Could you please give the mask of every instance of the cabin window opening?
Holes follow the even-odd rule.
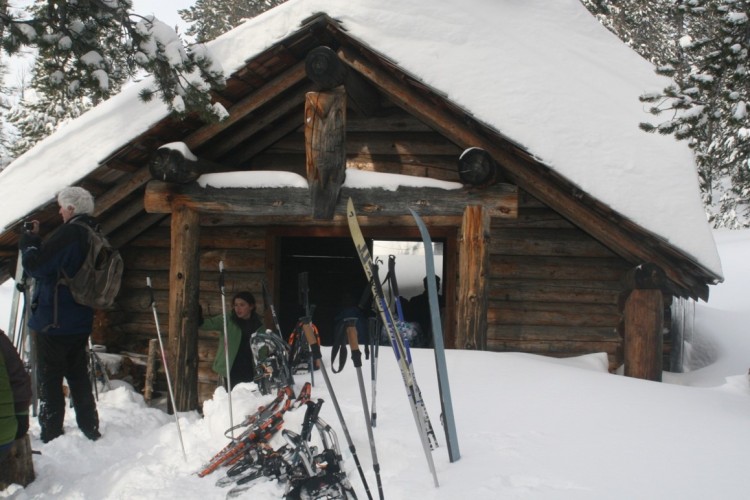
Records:
[[[372,252],[373,258],[378,263],[379,278],[382,283],[386,278],[388,271],[388,262],[391,255],[395,256],[395,270],[400,295],[407,300],[422,293],[424,289],[423,281],[426,275],[425,256],[425,248],[422,241],[410,240],[395,240],[373,239],[372,244]],[[441,279],[439,294],[442,293],[444,271],[443,270],[444,243],[440,241],[433,241],[433,251],[436,275]],[[386,294],[390,291],[386,283],[385,288]]]

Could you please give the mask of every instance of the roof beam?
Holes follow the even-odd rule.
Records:
[[[283,221],[296,222],[310,221],[311,205],[309,188],[202,188],[196,183],[177,185],[154,180],[147,184],[144,200],[145,210],[150,213],[171,213],[176,206],[183,206],[202,214],[255,216],[267,223]],[[462,217],[467,205],[481,204],[490,216],[514,219],[517,215],[517,190],[514,185],[498,184],[485,190],[465,189],[450,190],[421,187],[400,187],[394,191],[379,188],[357,189],[343,187],[334,211],[341,221],[345,220],[346,210],[346,200],[350,197],[354,198],[357,211],[360,215],[374,217],[404,216],[410,207],[425,216],[455,216]]]
[[[222,121],[205,125],[191,134],[183,140],[190,149],[197,148],[211,139],[217,134],[225,130],[296,84],[306,78],[304,62],[299,62],[273,79],[264,86],[235,104],[229,111],[229,116]]]

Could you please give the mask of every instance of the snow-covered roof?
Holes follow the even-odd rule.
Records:
[[[247,60],[298,30],[302,22],[313,14],[324,13],[340,22],[347,33],[395,63],[525,149],[581,189],[645,229],[668,241],[715,275],[721,276],[721,264],[699,195],[698,178],[693,155],[685,142],[639,130],[638,124],[651,118],[637,98],[644,93],[662,90],[670,81],[655,74],[652,65],[631,50],[595,20],[578,0],[465,0],[459,3],[448,0],[292,0],[249,21],[209,44],[211,54],[228,75],[242,67]],[[0,173],[0,197],[6,206],[0,215],[3,228],[51,199],[58,190],[84,177],[121,146],[167,115],[167,109],[161,102],[140,103],[138,91],[146,82],[130,87],[47,138]]]

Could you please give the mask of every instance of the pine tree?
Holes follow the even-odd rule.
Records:
[[[643,57],[658,65],[674,59],[677,55],[677,48],[674,42],[675,32],[675,27],[681,23],[681,11],[675,8],[675,0],[632,0],[628,1],[604,0],[580,0],[600,22]]]
[[[675,84],[667,88],[660,94],[643,96],[642,100],[651,104],[650,110],[657,118],[667,114],[667,119],[656,124],[648,123],[641,124],[644,130],[666,134],[673,134],[676,138],[686,140],[695,151],[705,202],[710,219],[716,227],[750,227],[750,121],[747,108],[750,97],[750,79],[748,75],[748,53],[750,49],[750,3],[745,0],[691,0],[685,4],[685,14],[692,29],[680,41],[689,67],[680,74],[673,65],[659,68],[660,73],[673,77]]]
[[[205,42],[211,40],[237,26],[244,20],[254,17],[272,8],[285,2],[287,0],[197,0],[194,6],[178,11],[182,19],[191,24],[186,33],[195,37],[198,42]]]
[[[171,110],[178,112],[195,111],[206,119],[216,118],[222,113],[211,105],[209,91],[222,85],[224,81],[221,71],[214,66],[206,49],[200,45],[186,47],[174,30],[152,16],[140,16],[132,12],[131,0],[38,0],[29,17],[14,17],[0,2],[0,24],[2,28],[2,46],[8,54],[15,54],[23,47],[33,47],[47,55],[44,71],[49,77],[48,84],[71,98],[90,97],[103,100],[110,92],[114,81],[121,81],[139,70],[145,70],[154,76],[154,88],[143,90],[141,97],[146,101],[158,94]]]
[[[12,141],[8,133],[6,124],[7,118],[13,103],[9,97],[10,91],[4,85],[0,85],[0,172],[12,161],[13,156],[9,149]],[[0,74],[4,74],[6,69],[4,63],[0,60]]]
[[[661,92],[642,96],[641,100],[648,103],[657,123],[644,123],[640,126],[646,131],[673,134],[676,138],[687,141],[695,151],[704,204],[710,221],[717,227],[750,227],[750,125],[747,114],[748,98],[748,51],[750,47],[750,26],[747,0],[633,0],[624,2],[612,0],[581,0],[601,22],[642,55],[656,65],[658,73],[671,77],[675,83]]]
[[[36,59],[29,90],[25,91],[20,103],[12,109],[7,118],[8,123],[15,127],[17,134],[16,140],[10,144],[9,150],[14,158],[20,156],[40,141],[71,120],[76,118],[92,107],[92,99],[86,95],[72,96],[58,90],[57,86],[50,84],[51,77],[44,72],[46,66],[44,57],[41,53]]]

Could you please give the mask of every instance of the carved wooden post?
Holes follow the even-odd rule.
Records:
[[[173,206],[171,224],[171,249],[169,311],[169,350],[170,356],[169,367],[174,385],[176,411],[189,411],[198,408],[197,374],[198,360],[197,309],[199,290],[199,246],[200,226],[198,213],[183,206]]]
[[[456,348],[487,350],[487,295],[489,264],[490,217],[480,204],[475,206],[467,206],[464,212],[459,243],[459,261],[458,269],[459,283],[458,290]]]
[[[323,92],[310,92],[306,94],[305,109],[305,128],[306,170],[311,193],[312,215],[314,219],[332,219],[341,187],[345,178],[346,161],[345,148],[346,108],[346,93],[343,87],[338,87],[332,90]]]
[[[663,297],[661,288],[665,283],[666,278],[663,270],[654,264],[644,264],[629,271],[625,276],[626,296],[623,307],[624,333],[624,375],[654,381],[662,381],[662,361],[663,341],[662,334],[664,322],[663,315]]]

